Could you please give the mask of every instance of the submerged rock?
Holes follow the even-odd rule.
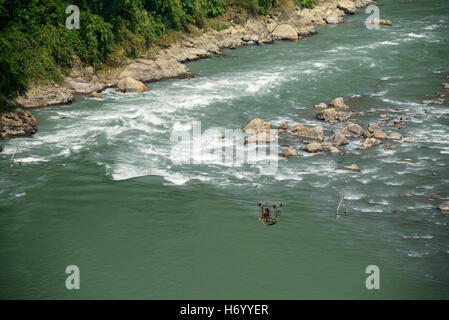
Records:
[[[117,85],[117,91],[120,91],[124,93],[133,92],[145,92],[148,90],[146,86],[140,81],[137,80],[130,77],[127,77],[120,80]]]
[[[443,202],[438,205],[438,209],[445,212],[449,211],[449,201],[445,201]]]
[[[359,172],[361,171],[357,164],[353,163],[352,165],[344,166],[344,169],[351,170],[355,172]]]
[[[103,98],[103,96],[99,93],[96,91],[91,92],[88,96],[90,98]]]
[[[369,20],[369,24],[378,25],[388,26],[392,26],[392,21],[387,19],[372,19],[370,22]]]

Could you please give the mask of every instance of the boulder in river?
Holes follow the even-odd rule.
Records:
[[[148,90],[146,86],[140,81],[137,80],[130,77],[125,77],[118,82],[117,87],[117,91],[120,91],[124,93],[133,92],[145,92]]]
[[[388,135],[387,139],[394,140],[401,140],[402,138],[402,136],[398,133],[392,133]]]
[[[379,139],[385,139],[387,138],[387,134],[381,130],[374,130],[373,134],[374,138]]]
[[[297,150],[293,148],[289,147],[284,151],[284,153],[283,157],[288,158],[289,158],[293,156],[297,156],[299,154]]]
[[[327,105],[323,102],[319,103],[318,105],[314,105],[313,108],[318,109],[326,109],[327,107]]]
[[[382,129],[378,124],[374,122],[370,122],[368,126],[368,130],[371,132],[374,132],[376,130],[382,130]]]
[[[245,138],[245,144],[252,143],[264,144],[268,144],[273,142],[277,139],[277,135],[276,135],[271,131],[273,130],[258,130],[257,132]]]
[[[321,126],[317,126],[310,129],[306,128],[302,130],[299,131],[299,135],[311,138],[317,140],[324,140],[324,134],[323,127]]]
[[[337,148],[333,146],[331,146],[330,145],[329,150],[332,155],[336,155],[340,154],[340,150]]]
[[[353,163],[353,164],[346,166],[344,166],[344,169],[351,170],[355,172],[359,172],[361,171],[357,164]]]
[[[347,145],[348,143],[348,142],[344,134],[341,133],[341,130],[338,130],[328,139],[333,145],[338,146]]]
[[[449,201],[445,201],[443,202],[438,205],[438,209],[445,212],[449,211]]]
[[[369,138],[367,138],[363,141],[359,147],[359,149],[365,149],[373,147],[378,145],[382,143],[381,141],[373,137]]]
[[[322,150],[322,146],[321,144],[316,142],[312,142],[312,143],[307,144],[303,149],[311,153],[315,153],[323,151]]]
[[[353,123],[349,123],[344,129],[340,130],[341,133],[347,137],[356,138],[360,137],[364,134],[364,130],[360,125]]]
[[[267,122],[260,118],[253,118],[243,129],[243,131],[247,133],[256,133],[260,130],[269,130],[272,128],[272,124],[269,122]]]
[[[99,93],[96,91],[91,91],[93,92],[89,93],[88,97],[91,98],[103,98],[103,96]]]
[[[369,21],[369,24],[378,25],[388,26],[392,26],[392,21],[387,19],[371,19],[373,20]]]
[[[349,109],[349,106],[345,105],[344,100],[342,97],[337,97],[339,98],[336,98],[330,102],[330,107],[334,108],[335,109]]]

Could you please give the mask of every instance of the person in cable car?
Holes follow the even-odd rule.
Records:
[[[263,219],[269,219],[267,220],[271,219],[270,215],[269,210],[267,207],[263,213]]]

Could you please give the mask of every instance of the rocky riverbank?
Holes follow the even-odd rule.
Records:
[[[36,133],[38,129],[37,125],[37,121],[33,115],[29,111],[25,110],[22,106],[15,102],[0,97],[0,102],[1,106],[0,113],[0,139],[22,137],[26,136],[30,136]]]
[[[63,85],[53,84],[35,85],[23,95],[17,98],[17,102],[28,108],[34,108],[69,103],[73,101],[76,94],[89,94],[113,87],[117,87],[119,81],[125,78],[130,78],[145,83],[169,79],[181,79],[193,76],[184,63],[199,59],[221,55],[221,48],[235,48],[246,45],[262,45],[278,40],[296,40],[316,33],[315,28],[321,25],[343,23],[345,14],[355,14],[358,7],[364,7],[374,1],[368,0],[331,0],[319,2],[314,9],[300,9],[282,5],[266,16],[257,17],[249,15],[233,18],[228,22],[230,27],[224,30],[207,32],[195,37],[184,35],[181,41],[172,44],[166,48],[159,48],[154,56],[124,62],[122,66],[110,68],[106,71],[96,71],[93,66],[82,67],[77,57],[72,57],[72,71],[66,76]]]

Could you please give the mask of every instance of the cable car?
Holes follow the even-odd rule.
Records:
[[[261,220],[265,226],[268,226],[273,225],[277,222],[279,222],[281,217],[281,211],[282,203],[280,202],[261,201],[260,203],[259,201],[259,220]]]

